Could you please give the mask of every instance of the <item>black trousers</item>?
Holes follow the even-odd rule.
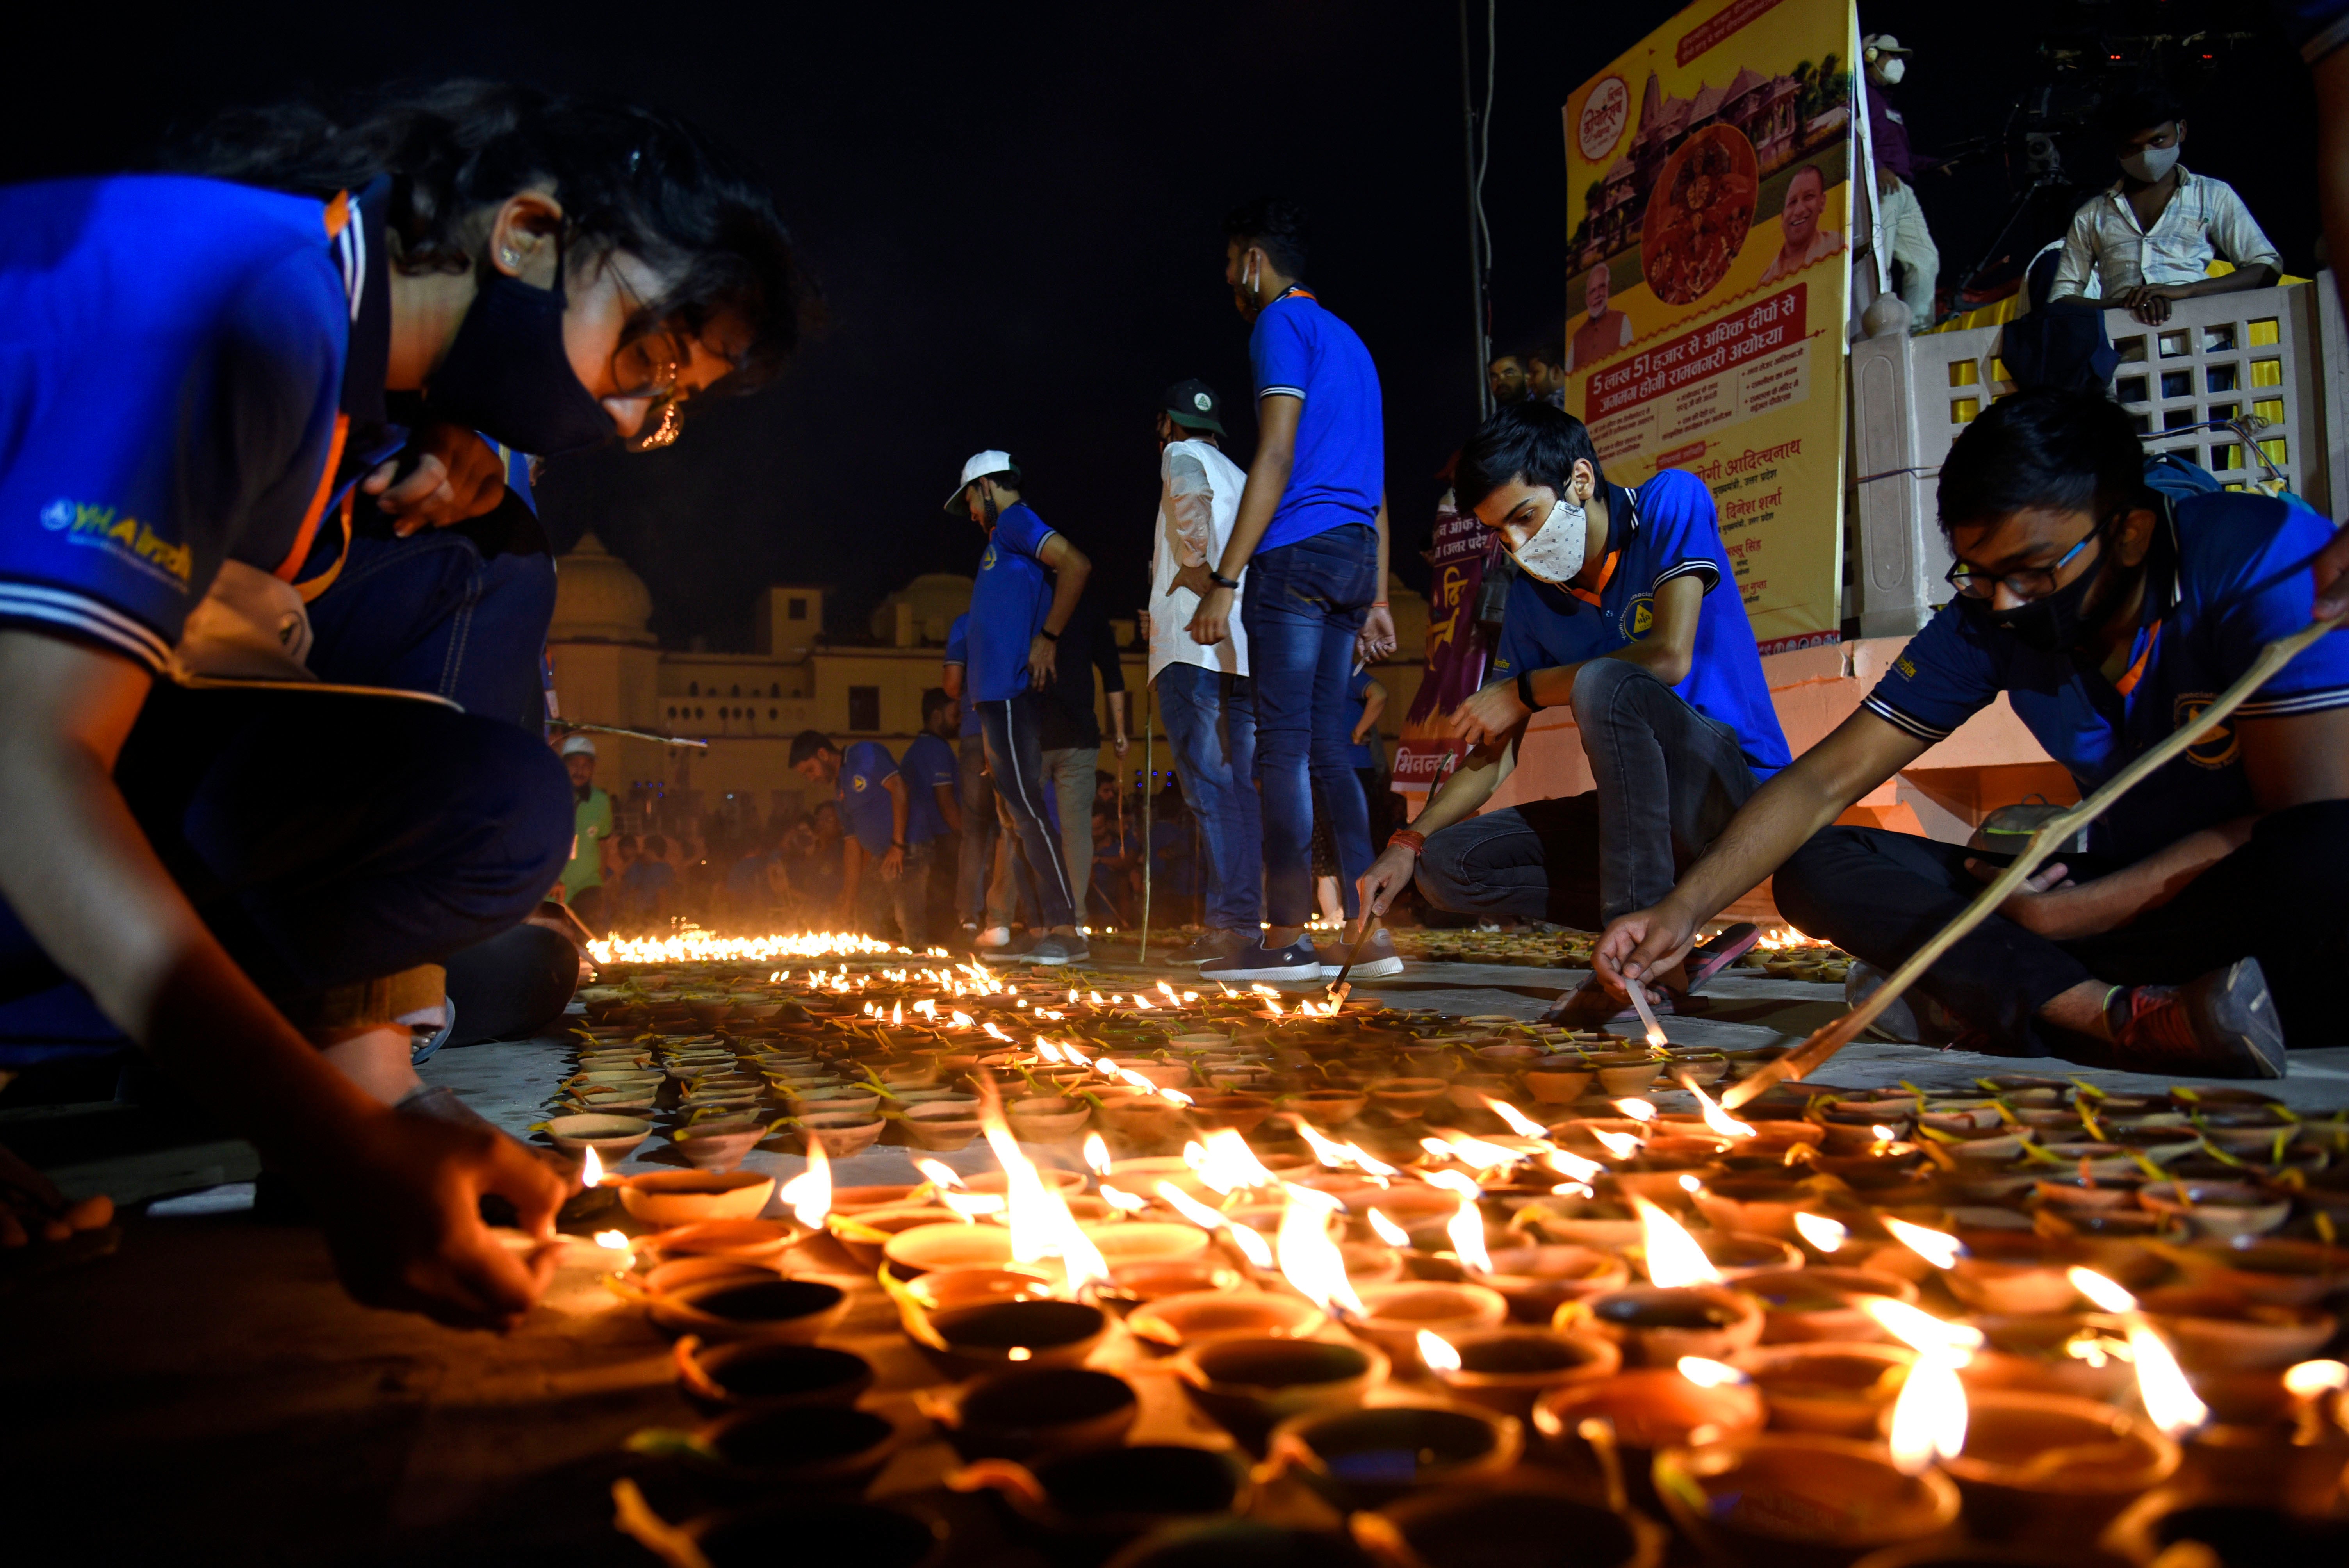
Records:
[[[2075,941],[2055,942],[1993,914],[1930,968],[1918,987],[1989,1038],[1985,1048],[1999,1054],[2080,1057],[2092,1043],[2047,1025],[2035,1015],[2048,1001],[2078,984],[2180,984],[2250,955],[2260,960],[2291,1047],[2337,1046],[2349,1037],[2326,988],[2349,971],[2349,800],[2292,807],[2262,818],[2247,844],[2205,871],[2169,903],[2117,930]],[[1869,828],[1831,827],[1818,833],[1777,871],[1773,888],[1779,910],[1798,928],[1889,972],[1903,962],[1968,904],[1983,885],[1964,869],[1964,847]]]

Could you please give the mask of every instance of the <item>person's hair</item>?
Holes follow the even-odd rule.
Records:
[[[2139,81],[2125,87],[2106,101],[2098,116],[2112,144],[2116,145],[2130,139],[2136,132],[2185,118],[2184,105],[2178,96],[2166,85],[2158,81]]]
[[[941,687],[926,688],[921,695],[921,714],[923,722],[926,727],[937,712],[954,703],[957,699],[948,696]]]
[[[2128,414],[2104,394],[2041,387],[2014,393],[1993,403],[1959,434],[1942,465],[1938,490],[1939,520],[1945,535],[1956,527],[1990,525],[2027,508],[2087,512],[2100,522],[2146,493],[2143,450]]]
[[[1791,194],[1791,187],[1795,181],[1806,173],[1816,178],[1824,192],[1826,183],[1825,173],[1816,163],[1806,163],[1798,167],[1789,178],[1785,191],[1785,194]]]
[[[481,214],[521,191],[549,185],[564,211],[564,238],[574,254],[626,249],[671,280],[648,315],[697,333],[720,315],[738,315],[751,337],[726,386],[748,389],[773,377],[819,316],[815,296],[767,185],[752,166],[682,119],[636,105],[498,82],[459,80],[386,92],[332,108],[299,102],[230,111],[167,150],[162,162],[170,170],[325,198],[388,177],[393,263],[407,273],[465,273],[480,263]]]
[[[668,848],[668,841],[664,835],[653,834],[647,838],[643,846],[648,854],[657,859],[665,857]]]
[[[839,815],[836,801],[826,799],[818,802],[810,814],[811,826],[814,824],[816,819],[829,811],[837,821]]]
[[[1529,484],[1547,485],[1563,495],[1577,460],[1590,463],[1596,484],[1605,484],[1603,469],[1585,425],[1580,419],[1544,402],[1529,401],[1499,411],[1478,428],[1460,452],[1453,475],[1455,503],[1463,511],[1470,511],[1501,486],[1521,477]]]
[[[1291,279],[1303,277],[1307,264],[1307,213],[1301,203],[1282,196],[1259,196],[1230,211],[1222,221],[1225,237],[1262,250],[1274,267]]]
[[[1562,369],[1567,364],[1565,346],[1562,340],[1553,339],[1542,342],[1525,351],[1519,357],[1529,365],[1536,360],[1555,369]]]
[[[636,835],[630,833],[623,833],[618,835],[612,841],[615,848],[637,846],[638,841]]]
[[[1105,783],[1112,784],[1116,783],[1115,776],[1107,770],[1096,769],[1096,787]]]
[[[788,765],[794,768],[825,751],[838,751],[833,740],[822,731],[811,728],[802,731],[794,737],[789,753]]]
[[[975,477],[971,483],[976,484],[984,480],[992,482],[997,489],[1017,494],[1022,493],[1022,470],[1013,468]]]
[[[1516,360],[1523,366],[1523,357],[1516,350],[1505,350],[1494,354],[1488,360],[1487,365],[1488,369],[1506,360]]]

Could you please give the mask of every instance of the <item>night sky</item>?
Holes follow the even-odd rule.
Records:
[[[633,97],[691,116],[766,164],[833,318],[778,387],[699,420],[668,453],[587,455],[550,468],[543,510],[561,545],[592,526],[650,583],[664,641],[747,647],[752,596],[771,581],[833,586],[833,633],[859,634],[879,596],[920,571],[972,571],[979,538],[938,511],[968,451],[1003,445],[1024,465],[1036,510],[1092,556],[1105,609],[1125,614],[1141,602],[1155,485],[1152,418],[1163,387],[1198,375],[1226,395],[1236,456],[1250,449],[1245,328],[1222,284],[1221,213],[1262,191],[1295,194],[1317,214],[1311,284],[1364,337],[1381,371],[1398,566],[1413,582],[1439,484],[1433,476],[1475,418],[1456,5],[1267,0],[1238,5],[520,5],[44,7],[37,39],[17,35],[0,177],[13,180],[138,166],[167,131],[224,106],[442,75],[481,75]],[[2259,37],[2214,48],[2184,157],[2241,191],[2297,273],[2313,265],[2313,105],[2305,74],[2260,7],[2189,0],[2000,4],[1880,8],[1862,15],[1920,50],[1899,98],[1920,149],[1997,129],[2043,38],[2081,16],[2119,30],[2191,32],[2215,15]],[[1564,310],[1565,166],[1558,110],[1568,91],[1678,8],[1503,0],[1485,203],[1494,235],[1494,335],[1506,346],[1557,333]],[[1989,157],[1920,188],[1950,280],[1995,232],[2007,207],[2006,175]],[[2101,184],[2115,171],[2082,139],[2072,163]],[[1484,8],[1473,6],[1481,100]]]

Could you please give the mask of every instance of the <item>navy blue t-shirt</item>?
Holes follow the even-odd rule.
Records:
[[[981,728],[976,708],[976,699],[969,686],[968,636],[969,616],[968,613],[956,617],[950,625],[942,663],[964,667],[964,690],[959,702],[960,713],[958,737],[967,738],[980,736]]]
[[[966,691],[976,701],[1005,701],[1021,693],[1029,685],[1027,663],[1030,645],[1050,606],[1053,580],[1040,560],[1040,552],[1052,532],[1023,501],[1001,511],[980,562],[968,618]]]
[[[885,780],[899,772],[886,748],[874,741],[853,742],[843,753],[836,785],[838,802],[844,828],[874,856],[886,855],[895,841],[894,811]]]
[[[2086,795],[2193,717],[2242,674],[2266,643],[2306,626],[2314,603],[2309,559],[2333,536],[2333,524],[2303,505],[2251,493],[2223,491],[2169,500],[2150,562],[2145,609],[2129,652],[2129,669],[2115,683],[2064,653],[2034,653],[1962,599],[1949,604],[1911,639],[1862,706],[1929,744],[1944,738],[2004,691],[2016,716]],[[2241,761],[2240,739],[2228,723],[2136,789],[2090,826],[2091,851],[2133,862],[2194,831],[2257,811]],[[2235,712],[2241,717],[2289,716],[2349,705],[2349,638],[2334,632],[2309,647]]]
[[[946,834],[949,830],[935,793],[935,787],[943,783],[952,791],[958,780],[958,765],[955,750],[938,737],[926,732],[910,742],[897,767],[909,797],[907,843],[919,844]]]
[[[1350,327],[1322,307],[1310,293],[1297,288],[1267,306],[1256,320],[1249,343],[1257,399],[1283,395],[1302,399],[1293,464],[1286,488],[1257,550],[1264,552],[1349,523],[1374,525],[1384,490],[1381,396],[1377,373],[1365,346]]]
[[[93,640],[159,671],[224,560],[291,572],[296,545],[316,527],[331,492],[345,367],[366,268],[349,207],[201,179],[139,175],[0,188],[0,620]]]
[[[1609,484],[1609,553],[1596,603],[1520,573],[1509,589],[1499,645],[1491,668],[1494,680],[1513,680],[1522,671],[1561,666],[1606,655],[1646,635],[1653,625],[1655,595],[1664,583],[1682,575],[1696,575],[1705,584],[1689,675],[1672,688],[1692,708],[1738,734],[1743,755],[1757,784],[1790,763],[1791,757],[1762,671],[1757,645],[1722,542],[1712,494],[1701,480],[1682,470],[1665,469],[1634,490]]]

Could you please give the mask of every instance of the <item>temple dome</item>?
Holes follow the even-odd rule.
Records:
[[[557,593],[549,636],[551,641],[652,644],[656,641],[647,627],[653,602],[646,583],[627,564],[609,552],[592,531],[557,562]]]

